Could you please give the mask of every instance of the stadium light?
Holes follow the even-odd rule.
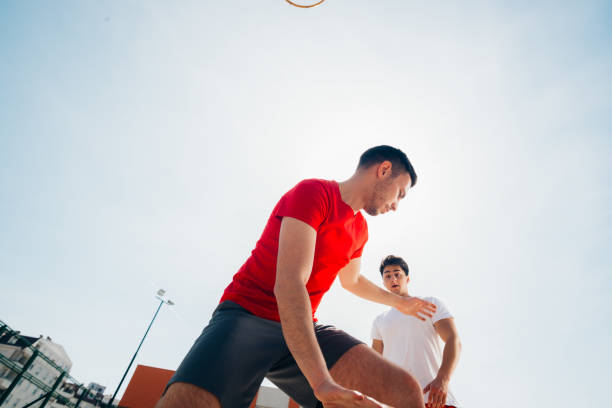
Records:
[[[145,333],[129,364],[114,393],[107,406],[108,407],[112,407],[112,404],[121,386],[143,343],[153,323],[163,304],[167,304],[171,306],[175,304],[174,302],[164,297],[166,291],[163,289],[159,289],[154,297],[161,301]]]

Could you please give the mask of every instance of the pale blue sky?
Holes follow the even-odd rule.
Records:
[[[81,381],[116,386],[155,309],[154,291],[163,286],[177,306],[162,310],[136,362],[174,370],[208,318],[233,273],[247,257],[278,197],[303,177],[342,179],[349,177],[362,151],[376,144],[394,144],[408,153],[419,174],[419,182],[394,214],[368,219],[371,237],[363,256],[363,274],[378,283],[377,262],[391,252],[405,257],[412,268],[412,293],[439,296],[455,314],[465,350],[451,385],[464,407],[543,407],[606,406],[610,378],[612,330],[612,212],[612,79],[612,8],[609,2],[431,2],[332,0],[313,10],[298,10],[280,0],[206,1],[4,1],[0,5],[0,319],[29,335],[47,334],[64,346],[73,361],[72,375]],[[362,301],[334,286],[319,308],[319,317],[368,342],[371,320],[386,307]]]

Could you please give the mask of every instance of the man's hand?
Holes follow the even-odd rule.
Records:
[[[407,315],[413,316],[425,322],[427,317],[431,318],[435,312],[437,307],[434,304],[418,298],[416,297],[400,297],[397,302],[395,308],[401,312]]]
[[[323,405],[326,408],[347,407],[382,408],[382,406],[366,396],[358,392],[344,388],[332,381],[326,381],[317,386],[314,392],[316,397]]]
[[[444,408],[448,391],[448,386],[449,380],[441,377],[437,377],[425,387],[423,391],[424,394],[429,391],[429,396],[425,406],[428,408]]]

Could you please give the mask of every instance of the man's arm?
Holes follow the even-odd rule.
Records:
[[[444,407],[445,402],[451,375],[458,363],[461,349],[461,344],[457,330],[453,318],[445,318],[434,323],[435,330],[445,343],[444,348],[442,362],[436,378],[429,384],[425,387],[424,392],[430,391],[428,402],[434,408],[439,408]]]
[[[274,292],[278,306],[282,330],[287,344],[300,369],[308,381],[318,399],[327,407],[341,406],[352,407],[380,407],[378,405],[357,392],[345,389],[334,382],[328,370],[323,356],[316,339],[312,318],[311,306],[306,286],[312,270],[316,239],[316,231],[306,223],[290,217],[284,217],[281,223],[277,261],[276,278]]]
[[[384,348],[384,344],[382,340],[373,339],[372,346],[372,348],[380,354],[382,355],[383,353]]]
[[[396,308],[402,313],[416,317],[423,321],[428,317],[432,317],[437,307],[433,304],[415,297],[405,297],[399,296],[381,288],[370,281],[360,273],[360,268],[361,262],[360,258],[355,258],[348,263],[338,274],[340,282],[343,288],[360,297],[374,302],[387,305]]]

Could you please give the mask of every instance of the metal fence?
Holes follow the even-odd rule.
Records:
[[[7,386],[4,390],[0,389],[0,407],[8,407],[7,400],[24,380],[32,384],[37,388],[31,394],[32,401],[19,402],[18,408],[37,407],[50,407],[64,406],[74,408],[79,408],[105,406],[101,397],[72,377],[64,370],[32,344],[29,340],[10,328],[7,324],[0,320],[0,337],[11,337],[11,344],[18,344],[23,345],[22,361],[24,357],[28,359],[23,363],[8,357],[0,352],[0,369],[7,368],[0,378]],[[42,360],[57,372],[57,376],[52,376],[52,383],[37,377],[30,369],[37,358]]]

